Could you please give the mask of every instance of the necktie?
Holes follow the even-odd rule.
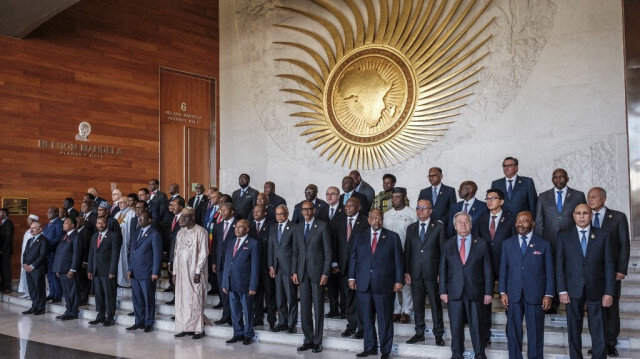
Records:
[[[256,222],[256,233],[258,233],[259,235],[260,229],[260,223],[258,222]]]
[[[27,247],[28,248],[30,248],[33,243],[35,239],[35,237],[31,237],[29,240]]]
[[[582,250],[583,256],[587,257],[586,256],[587,244],[586,234],[585,236],[586,230],[581,230],[580,232],[582,233],[581,240],[580,242]]]
[[[375,230],[373,233],[373,238],[371,246],[371,253],[374,254],[377,246],[377,233]]]
[[[97,248],[99,248],[101,243],[102,238],[102,234],[100,233],[97,239]]]
[[[278,227],[277,237],[278,241],[279,244],[280,242],[283,230],[283,225],[281,222]]]
[[[491,239],[493,240],[495,236],[496,229],[496,225],[495,221],[497,217],[498,216],[492,215],[491,218],[490,231]]]
[[[463,212],[466,213],[468,213],[468,207],[469,203],[465,203],[464,206]]]
[[[335,208],[331,207],[333,208],[330,208],[330,212],[329,216],[331,220],[334,214]]]
[[[425,239],[426,229],[425,231],[426,223],[421,223],[421,229],[419,233],[420,239],[422,243],[423,243]]]
[[[522,236],[521,239],[522,240],[521,247],[521,251],[523,256],[525,255],[527,247],[527,243],[526,242],[527,236]]]
[[[234,246],[233,255],[233,257],[235,257],[239,247],[241,239],[239,238],[238,238]]]
[[[346,193],[344,194],[343,205],[347,205],[346,204],[348,200],[351,196],[351,194],[350,193]]]
[[[347,242],[349,242],[352,231],[352,225],[353,217],[350,217],[347,224]]]
[[[508,180],[509,184],[507,190],[508,199],[510,200],[512,196],[512,191],[513,189],[512,184],[513,180]]]
[[[432,202],[433,206],[435,206],[437,199],[437,195],[438,195],[437,191],[437,187],[433,187],[432,190]]]
[[[225,221],[223,235],[223,240],[222,238],[223,242],[226,238],[228,232],[229,226],[229,222],[227,221]]]
[[[464,265],[466,260],[466,253],[465,242],[466,238],[465,237],[461,237],[463,238],[460,238],[460,255],[463,266]]]
[[[557,201],[556,205],[557,205],[558,212],[559,214],[562,210],[563,203],[562,202],[562,192],[564,191],[557,191]]]
[[[178,219],[177,215],[176,217],[175,215],[174,218],[172,222],[171,231],[172,232],[173,232]]]
[[[243,197],[245,193],[246,189],[242,188],[244,189],[241,189],[241,197]]]
[[[601,227],[599,218],[600,213],[596,212],[594,215],[594,219],[593,223],[594,227],[599,228]]]
[[[200,200],[200,195],[197,195],[194,203],[194,208],[197,208],[199,204]]]
[[[310,229],[310,225],[308,222],[305,226],[304,234],[305,244],[308,244],[309,234]]]
[[[63,239],[64,242],[68,242],[68,234],[65,234],[64,238]]]

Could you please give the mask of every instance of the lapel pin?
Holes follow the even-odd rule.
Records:
[[[381,237],[382,239],[386,238],[386,235],[384,235]]]
[[[431,223],[431,227],[434,227],[436,225],[433,223]]]
[[[290,227],[286,227],[286,230],[290,229],[288,228]]]
[[[505,221],[505,219],[503,216],[500,221],[501,223]]]
[[[471,210],[474,211],[475,209],[475,207],[472,207]]]
[[[534,245],[532,244],[530,244],[529,247],[534,247]]]
[[[612,218],[613,217],[612,214],[609,214],[609,218]]]
[[[591,238],[594,239],[595,237],[595,235],[593,234],[591,234]]]
[[[521,180],[518,180],[518,183],[521,183]]]
[[[566,197],[570,197],[571,195],[571,193],[567,193]]]
[[[472,242],[477,243],[477,239],[473,239],[475,240]]]
[[[317,228],[317,224],[313,224],[315,225],[312,227]]]

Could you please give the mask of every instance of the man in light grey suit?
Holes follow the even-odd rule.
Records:
[[[275,210],[275,215],[277,223],[275,230],[271,230],[269,235],[267,264],[269,268],[269,273],[271,277],[275,279],[276,297],[276,303],[278,310],[278,325],[269,330],[275,332],[287,331],[290,333],[296,333],[297,313],[297,289],[291,279],[292,267],[293,244],[294,238],[293,233],[296,225],[288,220],[289,211],[286,205],[278,205]]]
[[[355,184],[355,191],[362,194],[367,198],[368,203],[369,207],[373,202],[375,198],[375,190],[366,182],[362,180],[360,173],[356,170],[352,170],[348,175],[354,180]]]
[[[294,230],[294,239],[292,264],[292,279],[295,284],[300,286],[300,302],[301,324],[304,335],[304,344],[296,349],[300,351],[305,351],[311,349],[315,353],[322,352],[322,342],[324,318],[324,308],[325,288],[330,273],[332,256],[332,246],[329,226],[324,222],[314,219],[315,205],[310,201],[302,201],[301,206],[301,212],[304,219]],[[315,317],[312,316],[312,307]]]

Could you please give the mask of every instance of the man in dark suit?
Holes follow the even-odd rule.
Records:
[[[160,228],[161,222],[162,224],[161,218],[161,214],[159,204],[150,201],[150,191],[146,188],[140,188],[138,191],[138,200],[146,203],[146,211],[151,215],[152,221],[152,226],[157,229]]]
[[[169,202],[178,198],[181,198],[184,202],[185,200],[180,194],[180,186],[176,183],[171,183],[169,187],[169,196],[166,197]]]
[[[265,194],[267,194],[269,199],[269,203],[275,208],[280,205],[287,205],[287,203],[285,199],[275,193],[275,186],[274,182],[270,181],[266,181],[263,188]]]
[[[329,225],[314,218],[315,207],[311,201],[304,201],[301,205],[301,210],[304,220],[294,229],[294,242],[292,260],[292,279],[295,284],[300,286],[300,302],[301,324],[304,335],[304,344],[296,349],[300,351],[305,351],[311,349],[315,353],[322,352],[322,342],[324,319],[324,308],[325,288],[330,272],[332,256],[332,249]],[[312,308],[314,317],[312,316]]]
[[[345,307],[345,301],[343,285],[341,277],[346,274],[344,268],[341,274],[336,268],[337,264],[332,264],[332,270],[327,285],[327,292],[329,300],[329,312],[324,316],[327,318],[346,318]],[[335,238],[336,234],[331,226],[334,222],[344,218],[344,207],[340,205],[340,191],[336,186],[331,186],[326,189],[325,195],[328,206],[322,208],[316,216],[317,219],[329,223],[332,237],[332,242],[335,243]],[[332,252],[335,258],[338,254],[335,245]]]
[[[91,200],[93,207],[92,206],[93,213],[97,214],[97,210],[100,204],[104,202],[108,202],[104,198],[100,197],[96,188],[94,187],[90,187],[87,191],[87,195],[90,195]]]
[[[46,298],[47,301],[51,300],[54,303],[60,302],[62,297],[62,292],[60,280],[52,269],[56,253],[57,247],[65,234],[63,228],[62,221],[59,217],[59,211],[57,207],[50,207],[47,213],[50,222],[44,227],[43,236],[49,240],[49,254],[47,264],[47,281],[49,285],[49,294]]]
[[[127,274],[131,282],[132,294],[135,316],[135,324],[126,330],[134,330],[144,328],[144,332],[149,332],[153,331],[156,304],[155,299],[157,281],[160,274],[162,262],[162,238],[159,232],[151,226],[151,219],[148,213],[141,213],[138,219],[140,226],[140,230],[136,237],[131,238],[128,272]]]
[[[500,262],[499,290],[502,303],[507,310],[507,331],[509,358],[522,359],[523,320],[526,316],[528,347],[528,358],[543,358],[545,310],[550,308],[555,289],[553,258],[550,243],[532,232],[535,224],[531,212],[525,211],[518,214],[516,223],[517,235],[510,238],[504,242]]]
[[[450,210],[448,218],[453,219],[454,215],[459,212],[467,213],[471,216],[472,222],[472,227],[475,227],[478,220],[481,216],[487,212],[487,204],[484,202],[475,198],[475,195],[477,191],[477,185],[472,181],[465,181],[460,184],[458,191],[458,195],[462,200],[453,205]],[[451,219],[446,225],[448,237],[454,236],[456,233]]]
[[[276,300],[278,311],[278,324],[274,328],[269,330],[276,332],[287,331],[290,333],[296,333],[297,315],[297,289],[291,279],[292,271],[293,238],[294,224],[288,221],[288,210],[286,205],[279,205],[275,210],[275,214],[277,223],[270,232],[269,239],[267,264],[269,268],[269,274],[275,281],[275,288]]]
[[[0,275],[2,279],[0,286],[0,290],[5,294],[11,293],[11,257],[13,250],[13,246],[14,226],[11,220],[9,220],[9,210],[6,208],[1,208],[0,211]]]
[[[250,176],[247,174],[241,174],[238,181],[240,188],[236,190],[232,193],[232,201],[234,205],[236,213],[236,217],[239,219],[247,219],[251,218],[251,210],[255,207],[257,199],[258,191],[250,187]]]
[[[109,205],[103,202],[98,210],[98,217],[103,217],[107,218],[107,229],[115,233],[118,237],[121,243],[122,241],[122,233],[120,225],[118,221],[114,218],[109,216]]]
[[[497,179],[492,182],[491,188],[500,189],[505,195],[506,199],[502,209],[507,213],[515,215],[522,211],[528,211],[532,213],[536,213],[537,194],[534,182],[531,178],[517,175],[518,169],[518,160],[513,157],[506,157],[503,161],[502,166],[505,177]]]
[[[441,252],[445,237],[444,225],[440,222],[431,219],[432,205],[428,200],[423,199],[418,201],[416,209],[418,220],[407,228],[404,250],[404,256],[406,265],[405,276],[405,283],[412,286],[412,296],[414,305],[415,323],[415,330],[416,334],[406,342],[410,344],[425,341],[425,300],[428,295],[436,345],[444,347],[445,343],[442,338],[444,331],[442,305],[439,297],[438,278]]]
[[[354,180],[355,186],[355,191],[364,195],[367,199],[368,207],[370,207],[373,202],[375,198],[375,190],[366,182],[362,180],[361,175],[358,170],[352,170],[348,175]]]
[[[310,201],[314,205],[315,209],[314,214],[315,218],[318,218],[323,209],[328,206],[326,202],[318,198],[317,199],[318,191],[318,187],[313,184],[309,184],[305,189],[305,200],[302,201],[295,205],[294,210],[292,217],[291,222],[296,223],[300,223],[304,221],[304,217],[301,210],[302,203],[306,201]]]
[[[488,211],[479,218],[476,226],[471,227],[474,236],[484,239],[490,246],[493,275],[494,282],[499,279],[500,262],[503,242],[516,234],[515,225],[515,215],[510,215],[502,210],[502,206],[504,202],[504,194],[501,190],[495,189],[488,189],[486,195],[485,200],[487,205]],[[492,324],[492,302],[485,307],[485,324],[486,344],[490,345],[491,330]]]
[[[216,274],[219,287],[219,296],[220,302],[214,308],[218,309],[223,308],[222,318],[213,323],[220,325],[231,324],[231,314],[228,294],[221,290],[227,247],[234,237],[236,224],[238,220],[234,215],[234,207],[232,203],[224,202],[220,207],[220,211],[222,220],[214,228],[212,244],[212,249],[210,255],[212,259],[212,271]]]
[[[93,280],[97,315],[96,319],[88,323],[92,325],[101,323],[105,326],[111,326],[115,324],[114,318],[116,307],[116,286],[117,268],[120,252],[121,243],[119,241],[116,233],[107,230],[107,222],[105,217],[98,217],[96,224],[96,231],[92,238],[89,252],[87,272],[89,280]]]
[[[316,215],[316,218],[327,223],[331,224],[334,220],[344,216],[344,210],[340,203],[340,190],[334,186],[329,186],[326,191],[325,194],[327,206],[321,207]]]
[[[112,198],[112,203],[111,205],[108,209],[108,217],[115,218],[117,213],[121,210],[120,209],[119,205],[120,201],[126,200],[122,198],[122,194],[121,190],[117,189],[113,189],[111,194]]]
[[[342,189],[344,193],[340,195],[339,205],[343,207],[345,206],[348,199],[352,197],[358,198],[361,204],[360,215],[367,216],[369,212],[370,208],[370,204],[364,194],[355,191],[355,182],[351,176],[345,176],[342,181]]]
[[[79,306],[87,305],[90,289],[90,282],[87,276],[88,255],[89,253],[90,245],[93,234],[92,230],[85,225],[84,217],[78,217],[76,229],[77,229],[79,247],[82,253],[82,257],[81,264],[76,274],[76,278],[79,292]]]
[[[254,301],[259,283],[260,259],[260,245],[255,239],[248,235],[249,231],[249,222],[245,219],[239,219],[235,227],[235,235],[232,243],[227,246],[225,256],[225,263],[221,288],[223,292],[229,295],[233,329],[233,337],[225,343],[234,343],[240,341],[245,345],[249,345],[253,342],[254,332]]]
[[[47,260],[49,252],[49,240],[42,234],[43,228],[41,222],[33,222],[30,227],[30,232],[33,237],[29,239],[23,253],[23,267],[26,272],[29,295],[32,301],[32,307],[21,314],[29,314],[40,315],[45,313],[46,304],[45,295],[45,275],[47,272]]]
[[[79,311],[79,289],[77,285],[77,275],[82,263],[82,250],[80,241],[80,237],[75,229],[77,222],[75,218],[66,218],[63,224],[65,234],[62,240],[58,245],[54,263],[53,270],[61,282],[62,290],[65,301],[66,309],[64,314],[56,317],[57,319],[68,320],[77,319]]]
[[[164,216],[168,209],[168,202],[167,195],[159,190],[159,181],[156,179],[151,179],[148,184],[150,198],[149,199],[149,203],[150,207],[157,207],[159,216],[156,220],[156,223],[161,223]]]
[[[614,265],[616,279],[612,305],[604,309],[605,313],[607,345],[607,354],[615,357],[619,355],[616,348],[618,336],[620,332],[620,326],[619,303],[621,292],[621,281],[626,277],[627,273],[630,255],[630,241],[628,220],[624,213],[609,208],[605,206],[607,196],[605,189],[596,186],[589,191],[587,197],[588,205],[591,209],[593,215],[592,226],[596,228],[601,228],[609,233],[609,239]]]
[[[423,189],[420,191],[418,199],[426,199],[432,203],[433,211],[431,215],[432,219],[440,221],[445,224],[448,223],[448,217],[451,207],[457,202],[454,188],[445,185],[441,183],[443,176],[442,171],[439,167],[434,167],[429,169],[428,178],[431,186]]]
[[[383,217],[380,210],[372,210],[368,219],[371,229],[358,232],[355,236],[348,269],[349,285],[351,289],[357,291],[359,308],[362,314],[364,333],[364,351],[355,355],[359,357],[365,357],[371,355],[377,355],[377,339],[380,345],[381,359],[388,359],[393,345],[393,323],[392,319],[395,294],[402,290],[405,267],[402,246],[399,236],[395,232],[382,228],[383,222]],[[379,334],[377,338],[374,317],[377,317]]]
[[[73,198],[69,197],[66,197],[64,201],[63,207],[67,210],[68,216],[72,218],[76,218],[80,215],[78,211],[74,208],[74,202]]]
[[[343,337],[350,337],[355,335],[358,339],[364,337],[364,333],[362,321],[362,316],[358,308],[358,304],[357,293],[348,286],[349,275],[348,271],[350,258],[356,234],[368,230],[370,226],[367,217],[360,214],[360,203],[358,198],[354,197],[349,199],[344,207],[344,215],[337,217],[330,225],[332,234],[333,244],[333,255],[332,272],[336,273],[338,277],[339,290],[341,293],[342,300],[341,307],[342,313],[346,314],[347,324],[345,331],[340,335]]]
[[[182,214],[182,211],[185,205],[184,200],[180,197],[176,197],[176,199],[170,201],[169,210],[168,215],[165,216],[167,221],[164,226],[163,251],[167,253],[167,265],[169,272],[173,273],[173,262],[175,251],[175,246],[177,234],[181,228],[179,221]],[[174,289],[173,274],[169,278],[170,286],[164,292],[172,292]],[[175,298],[170,301],[166,302],[167,305],[173,305],[175,302]]]
[[[485,316],[485,306],[492,301],[493,293],[493,280],[490,249],[485,240],[471,235],[472,225],[470,215],[460,212],[453,217],[457,235],[446,241],[443,246],[439,275],[440,299],[448,305],[448,311],[451,329],[452,343],[452,358],[462,359],[464,351],[464,333],[465,317],[468,324],[475,357],[477,359],[486,359],[485,351],[486,335],[483,323]]]
[[[274,206],[269,202],[269,198],[267,194],[265,193],[259,193],[257,197],[256,203],[257,205],[261,205],[265,208],[266,214],[266,219],[271,222],[275,222],[275,206]],[[255,211],[255,206],[254,209]]]
[[[561,303],[566,305],[569,342],[569,350],[571,358],[582,358],[582,335],[585,304],[587,308],[593,358],[607,358],[606,347],[605,319],[603,313],[603,309],[611,306],[615,289],[615,267],[608,232],[591,226],[592,210],[585,204],[579,204],[574,210],[573,215],[576,226],[560,232],[557,237],[556,260],[556,281]]]
[[[268,246],[270,231],[274,223],[270,221],[266,218],[267,213],[265,207],[258,203],[254,208],[252,214],[253,218],[249,223],[249,237],[253,238],[259,243],[260,251],[259,274],[259,283],[257,292],[254,299],[254,316],[255,314],[254,326],[264,326],[264,313],[266,305],[267,316],[267,320],[270,329],[274,328],[276,324],[276,310],[275,283],[274,279],[270,276],[268,264]]]
[[[198,183],[195,187],[196,195],[190,198],[189,197],[188,206],[195,209],[195,214],[196,224],[203,226],[202,220],[203,216],[203,212],[205,211],[208,200],[208,197],[204,194],[205,188],[203,184]]]
[[[84,226],[90,231],[92,235],[95,231],[95,225],[97,218],[97,208],[95,214],[93,211],[93,206],[92,202],[83,201],[81,205],[81,215],[84,221]]]

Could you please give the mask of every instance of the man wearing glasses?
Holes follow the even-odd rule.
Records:
[[[294,223],[301,223],[304,219],[303,215],[301,211],[302,203],[308,201],[312,203],[315,208],[314,217],[317,218],[323,209],[328,206],[326,202],[318,198],[317,197],[318,191],[318,187],[313,184],[309,184],[305,189],[305,200],[295,205],[293,215],[291,221]]]
[[[505,177],[497,179],[492,182],[491,188],[500,189],[505,195],[504,211],[515,216],[522,211],[528,211],[532,213],[536,213],[537,194],[534,182],[531,178],[518,175],[518,160],[513,157],[506,157],[503,161],[502,166]]]
[[[339,201],[340,197],[340,190],[334,186],[329,186],[326,191],[325,194],[327,206],[322,207],[318,212],[317,218],[327,223],[331,223],[344,215],[344,210]]]

